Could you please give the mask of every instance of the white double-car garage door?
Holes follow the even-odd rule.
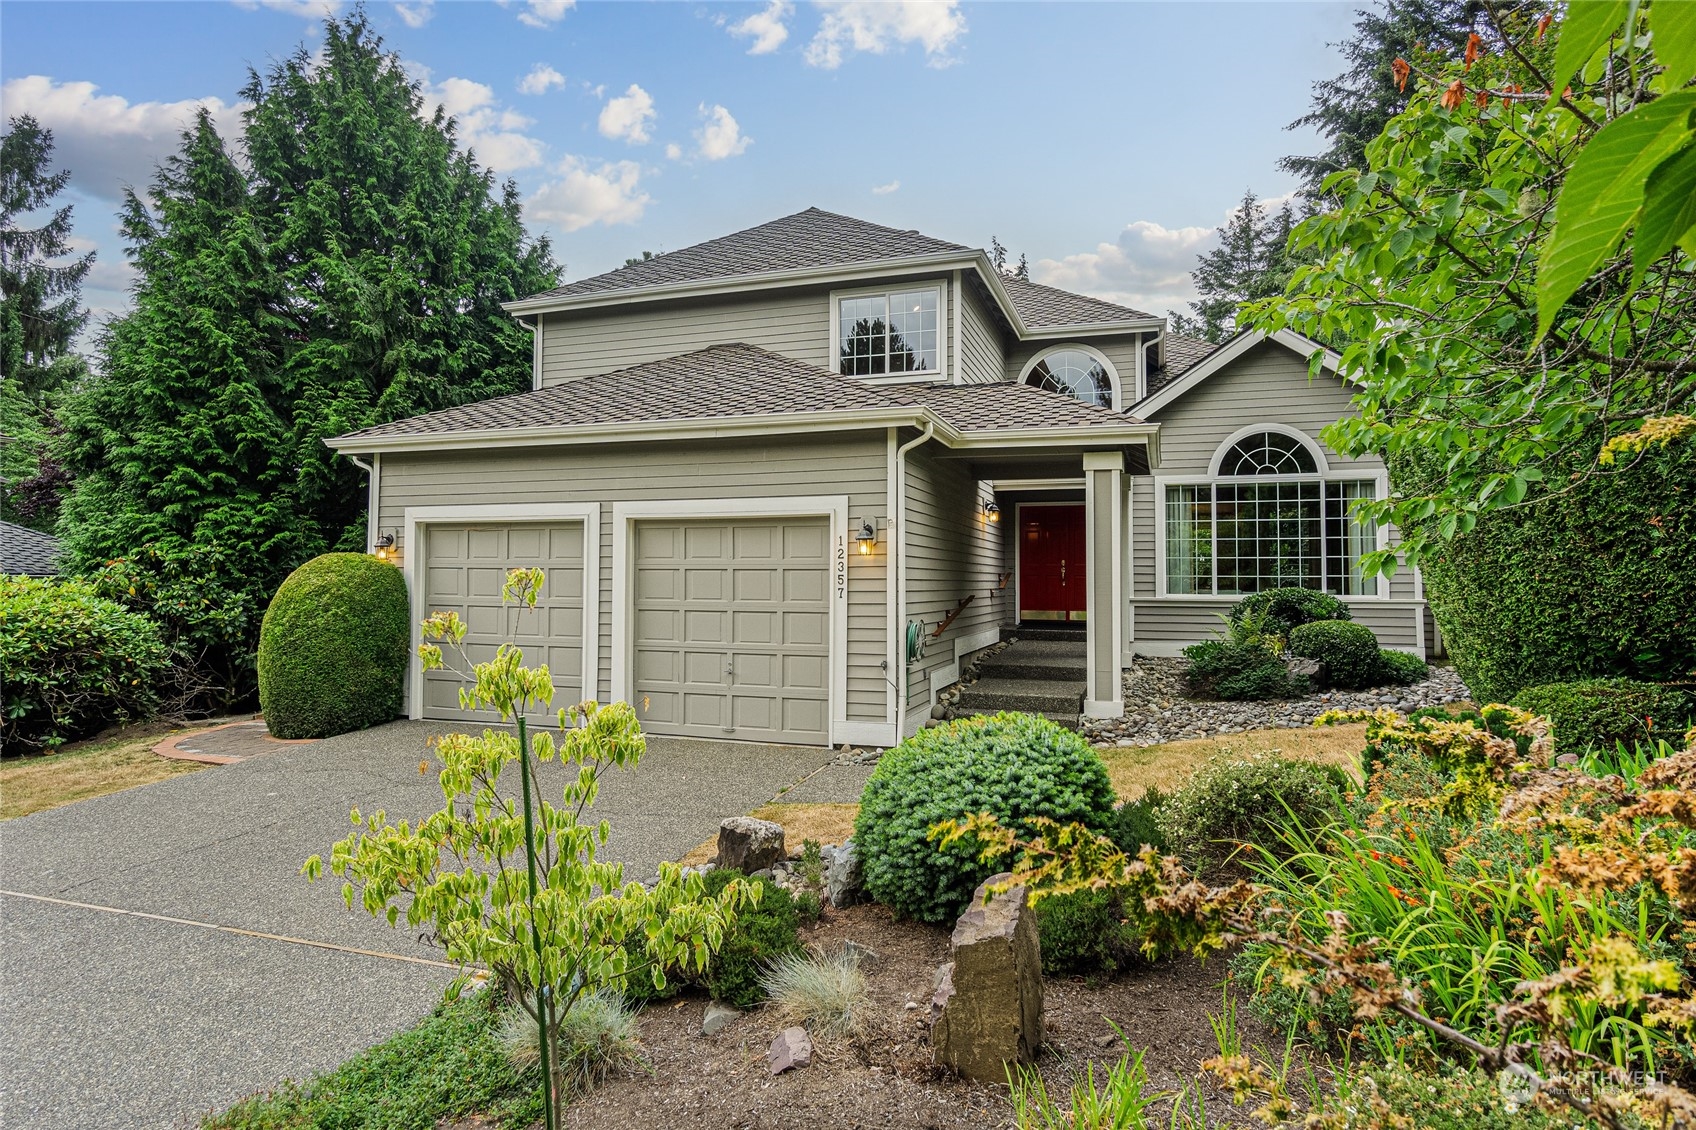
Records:
[[[822,518],[644,519],[632,523],[629,559],[631,604],[627,643],[630,696],[647,733],[815,744],[830,740],[830,523]],[[468,622],[467,651],[476,662],[493,656],[500,643],[509,638],[524,648],[527,660],[545,653],[556,688],[555,708],[583,699],[583,528],[582,522],[428,526],[425,594],[426,610],[453,609]],[[508,567],[539,565],[548,573],[538,614],[501,606],[500,593]],[[424,714],[433,718],[489,718],[459,708],[456,678],[427,672],[424,685]]]

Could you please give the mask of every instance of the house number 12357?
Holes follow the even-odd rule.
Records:
[[[844,599],[846,590],[847,559],[844,535],[838,535],[835,556],[835,577],[838,599]]]

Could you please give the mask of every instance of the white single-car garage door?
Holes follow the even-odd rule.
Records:
[[[657,734],[817,744],[829,741],[829,527],[826,518],[755,519],[744,520],[642,521],[635,525],[634,579],[633,699],[645,729]]]
[[[502,642],[513,642],[523,650],[526,666],[548,665],[556,693],[552,707],[533,716],[546,717],[583,700],[584,562],[583,522],[475,525],[447,524],[425,526],[424,615],[440,610],[457,612],[468,626],[464,650],[472,663],[492,660]],[[455,673],[439,670],[424,673],[423,716],[435,719],[494,721],[494,711],[466,711],[460,707],[458,691],[467,682]],[[501,601],[504,584],[510,568],[536,566],[544,569],[543,591],[534,611]],[[451,648],[444,647],[444,656],[454,667],[464,665]]]

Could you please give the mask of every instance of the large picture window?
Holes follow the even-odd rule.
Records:
[[[939,371],[940,291],[932,286],[928,288],[840,298],[838,309],[838,341],[839,371],[845,375],[866,376]]]
[[[1166,591],[1169,595],[1241,596],[1276,587],[1310,587],[1342,596],[1376,596],[1378,579],[1363,575],[1359,558],[1377,546],[1376,524],[1355,517],[1353,503],[1375,497],[1375,481],[1321,478],[1312,452],[1298,438],[1272,431],[1250,435],[1226,452],[1218,465],[1220,477],[1210,482],[1167,485],[1164,500]]]

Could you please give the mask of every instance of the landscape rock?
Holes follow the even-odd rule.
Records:
[[[717,844],[717,866],[749,874],[770,869],[785,858],[784,828],[780,824],[744,816],[727,818],[721,824]]]
[[[829,861],[826,873],[826,895],[831,906],[837,909],[853,905],[862,900],[863,884],[863,869],[854,841],[850,839],[835,849]]]
[[[931,719],[936,720],[943,720],[947,718],[948,712],[946,704],[942,702],[939,702],[931,708],[930,715]]]
[[[770,1072],[774,1077],[794,1067],[804,1067],[810,1064],[812,1043],[805,1029],[797,1025],[783,1030],[774,1039],[766,1055]]]
[[[1032,1063],[1041,1049],[1043,1000],[1040,945],[1034,915],[1029,910],[1024,887],[1015,887],[984,903],[986,885],[1008,878],[1006,874],[995,876],[977,889],[966,912],[957,921],[951,941],[951,962],[940,970],[933,996],[931,1041],[937,1061],[976,1081],[1005,1082],[1008,1063]]]
[[[1321,664],[1317,660],[1300,657],[1288,657],[1285,661],[1287,673],[1293,684],[1302,686],[1309,694],[1320,688]]]
[[[742,1014],[735,1008],[717,1001],[710,1001],[706,1008],[702,1024],[702,1035],[710,1037],[716,1035]]]

